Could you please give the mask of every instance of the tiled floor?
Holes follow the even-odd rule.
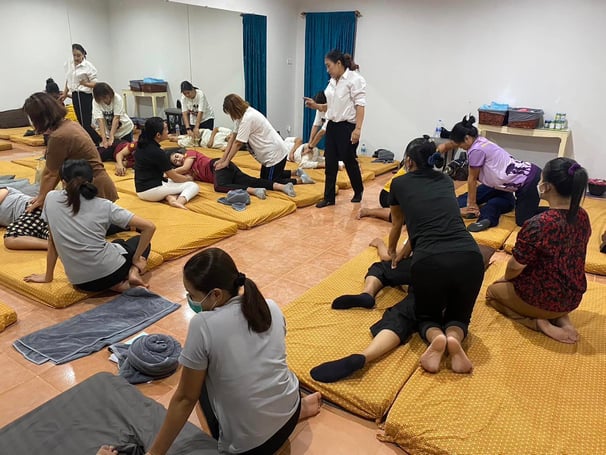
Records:
[[[357,220],[355,216],[360,205],[349,203],[353,191],[347,190],[339,192],[336,206],[320,210],[313,207],[300,209],[284,218],[248,231],[240,231],[234,236],[215,244],[231,254],[241,270],[256,282],[265,296],[273,299],[281,305],[287,304],[365,248],[374,237],[387,235],[388,224],[383,221],[369,219]],[[66,319],[110,299],[111,295],[96,297],[62,310],[51,309],[0,287],[0,298],[16,309],[19,321],[0,334],[0,354],[4,360],[0,383],[0,428],[98,371],[116,372],[115,365],[108,361],[108,353],[103,351],[65,365],[55,366],[48,364],[37,366],[25,360],[10,346],[14,340],[35,330]],[[364,420],[326,404],[318,416],[298,425],[288,447],[283,448],[282,454],[396,454],[405,452],[395,446],[378,441],[375,436],[379,430],[374,422]],[[175,302],[184,303],[184,291],[181,280],[181,270],[188,257],[165,263],[154,271],[151,286],[154,291]],[[148,333],[168,333],[183,343],[191,313],[185,304],[179,310],[146,329]],[[165,380],[139,386],[141,391],[166,406],[178,381],[178,374]],[[387,174],[367,184],[363,200],[366,205],[375,205],[382,186],[391,175]],[[8,152],[0,152],[0,159],[8,160],[38,155],[40,150],[22,146]],[[496,260],[506,260],[507,254],[497,253]],[[606,283],[606,276],[589,278]],[[192,413],[191,422],[199,424],[196,415]]]

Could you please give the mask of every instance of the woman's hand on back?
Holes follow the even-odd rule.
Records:
[[[27,207],[26,212],[30,213],[36,209],[42,207],[43,203],[39,196],[31,200]]]

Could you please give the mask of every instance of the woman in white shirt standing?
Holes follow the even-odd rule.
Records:
[[[360,67],[354,63],[351,56],[335,49],[326,55],[325,64],[331,79],[325,91],[327,104],[320,104],[310,98],[305,98],[306,107],[326,112],[327,125],[325,158],[326,162],[325,175],[326,175],[324,197],[316,206],[320,208],[335,204],[335,187],[338,170],[338,160],[343,161],[354,191],[354,196],[350,201],[356,203],[361,202],[364,189],[356,152],[360,137],[365,112],[366,100],[366,81],[356,70]]]
[[[106,148],[112,146],[116,138],[129,142],[133,142],[133,135],[134,125],[124,108],[124,103],[122,97],[116,94],[110,85],[103,82],[96,84],[93,90],[94,101],[93,102],[93,118],[98,122],[101,135],[101,147]]]
[[[200,129],[206,129],[213,130],[214,126],[214,112],[205,95],[201,90],[194,86],[188,81],[181,82],[181,91],[182,95],[181,99],[183,120],[188,134],[198,140],[200,139]]]
[[[71,96],[78,121],[88,133],[96,146],[100,143],[101,139],[92,126],[92,102],[93,98],[92,91],[97,81],[97,70],[93,64],[86,59],[87,53],[83,46],[76,43],[72,45],[72,52],[73,60],[69,61],[65,64],[66,76],[66,84],[60,101],[62,101],[69,96]]]

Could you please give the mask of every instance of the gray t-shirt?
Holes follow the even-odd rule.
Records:
[[[20,215],[24,213],[29,202],[32,198],[15,189],[7,186],[8,193],[0,205],[0,226],[7,226],[16,220]]]
[[[54,191],[47,193],[42,214],[42,219],[48,222],[50,231],[59,256],[63,264],[67,277],[72,284],[81,284],[105,277],[116,271],[125,263],[125,258],[121,255],[126,254],[125,248],[117,244],[109,243],[105,240],[106,232],[111,224],[127,228],[134,214],[118,206],[109,200],[97,197],[90,200],[80,197],[81,203],[79,213],[74,216],[71,208],[66,205],[67,197],[65,191]]]
[[[218,446],[220,453],[239,453],[255,448],[268,440],[292,417],[299,403],[299,381],[287,366],[285,341],[286,325],[283,314],[275,302],[268,300],[272,321],[271,327],[264,333],[257,333],[250,330],[240,307],[241,297],[234,297],[223,306],[207,312],[198,313],[191,320],[185,346],[179,359],[181,364],[190,369],[207,371],[206,384],[211,404],[220,426]]]

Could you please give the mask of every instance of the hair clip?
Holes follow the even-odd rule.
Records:
[[[567,174],[573,177],[576,171],[577,170],[581,168],[581,167],[578,163],[574,162],[569,168],[567,172],[569,173]]]

